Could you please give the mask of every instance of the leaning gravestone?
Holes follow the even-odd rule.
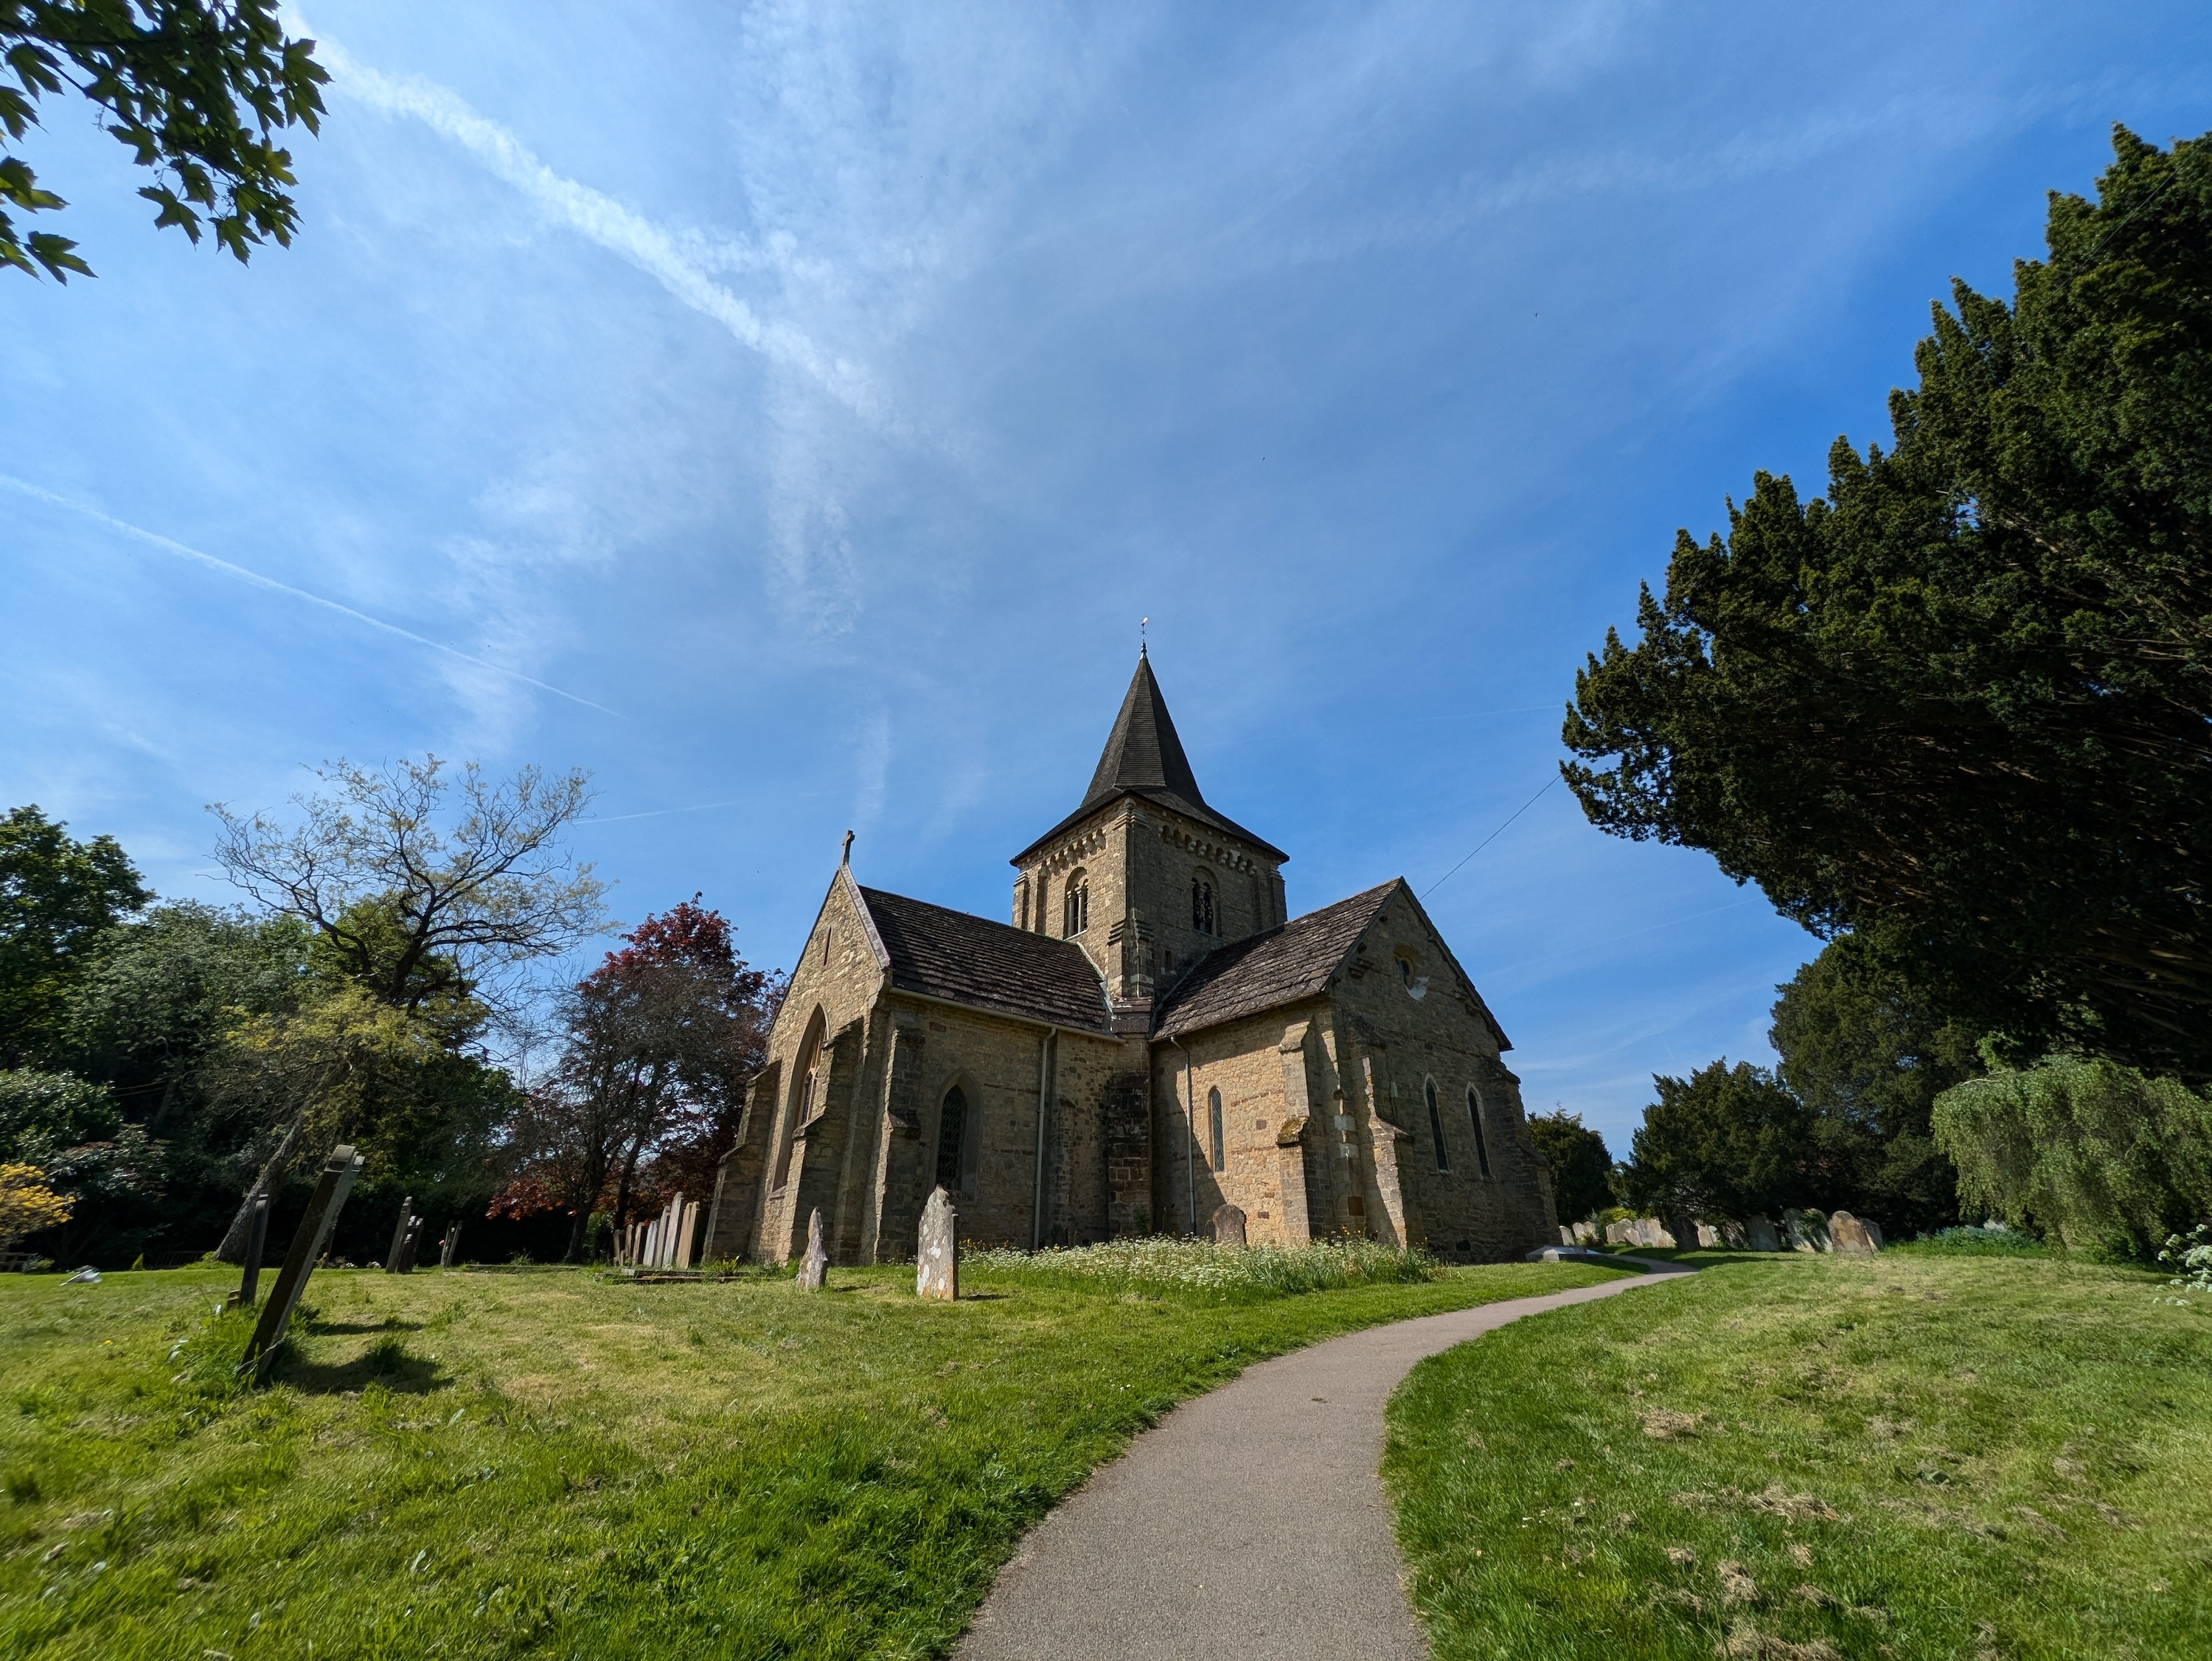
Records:
[[[1825,1253],[1832,1250],[1826,1217],[1816,1211],[1785,1210],[1783,1221],[1790,1246],[1794,1251],[1815,1254]]]
[[[1874,1256],[1880,1248],[1869,1226],[1846,1210],[1838,1210],[1828,1218],[1828,1232],[1832,1250],[1838,1255],[1861,1257]]]
[[[945,1188],[934,1189],[923,1211],[920,1230],[917,1258],[917,1295],[927,1300],[953,1300],[957,1299],[958,1215]]]
[[[1745,1243],[1747,1249],[1755,1252],[1777,1252],[1782,1249],[1771,1221],[1762,1213],[1755,1213],[1745,1220]]]
[[[1232,1203],[1224,1203],[1217,1209],[1212,1216],[1213,1239],[1217,1246],[1241,1249],[1247,1246],[1246,1228],[1246,1213]]]
[[[454,1221],[442,1238],[440,1266],[441,1270],[450,1270],[453,1266],[460,1235],[461,1222]]]
[[[264,1193],[256,1193],[252,1199],[252,1210],[240,1288],[230,1300],[234,1306],[252,1308],[257,1301],[258,1277],[266,1244],[270,1197]]]
[[[290,1318],[300,1300],[310,1274],[327,1245],[345,1199],[364,1162],[349,1144],[335,1147],[321,1173],[307,1208],[289,1248],[270,1300],[264,1307],[238,1369],[252,1368],[256,1385],[264,1382]]]
[[[383,1269],[387,1273],[398,1273],[410,1222],[413,1218],[411,1196],[404,1196]]]
[[[823,1240],[822,1214],[817,1206],[810,1215],[807,1246],[798,1279],[799,1289],[808,1291],[823,1290],[825,1284],[828,1263]]]

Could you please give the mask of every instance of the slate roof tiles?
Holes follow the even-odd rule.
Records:
[[[1396,879],[1298,918],[1267,932],[1228,943],[1203,957],[1170,991],[1158,1012],[1155,1032],[1163,1039],[1256,1014],[1317,995],[1389,899],[1404,885]]]
[[[1103,1032],[1109,1028],[1103,985],[1079,946],[1065,941],[855,883],[889,961],[890,983],[894,988],[986,1009],[994,1009],[1073,1028]]]

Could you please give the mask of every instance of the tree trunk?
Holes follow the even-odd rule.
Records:
[[[295,1155],[307,1121],[307,1111],[304,1106],[297,1112],[277,1147],[247,1191],[239,1209],[216,1253],[216,1260],[231,1264],[243,1264],[254,1197],[265,1193],[273,1196],[274,1186],[283,1179]]]

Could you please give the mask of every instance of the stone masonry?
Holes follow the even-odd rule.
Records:
[[[1395,881],[1302,918],[1287,917],[1279,850],[1216,812],[1200,796],[1147,661],[1141,659],[1103,757],[1078,810],[1017,857],[1012,921],[1005,924],[863,887],[841,863],[801,954],[713,1199],[702,1256],[787,1262],[805,1248],[808,1217],[818,1209],[833,1263],[910,1261],[925,1202],[941,1184],[957,1205],[963,1239],[1030,1249],[1159,1232],[1209,1235],[1220,1207],[1241,1209],[1255,1245],[1352,1234],[1421,1246],[1449,1260],[1506,1260],[1557,1238],[1549,1176],[1530,1139],[1504,1034],[1408,887]]]

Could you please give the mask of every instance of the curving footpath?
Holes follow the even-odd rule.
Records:
[[[963,1661],[1232,1661],[1356,1656],[1365,1661],[1423,1661],[1429,1651],[1407,1599],[1379,1470],[1388,1397],[1416,1362],[1524,1316],[1607,1296],[1689,1270],[1655,1259],[1632,1259],[1662,1273],[1377,1326],[1255,1365],[1227,1385],[1178,1407],[1043,1520],[1000,1573],[957,1652]]]

